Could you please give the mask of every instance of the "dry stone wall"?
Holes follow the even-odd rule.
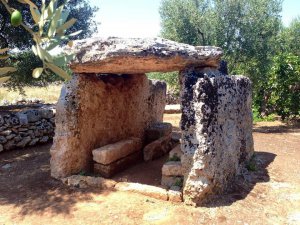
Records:
[[[53,106],[44,106],[39,108],[31,109],[22,109],[24,110],[2,112],[2,115],[0,115],[0,152],[1,152],[18,148],[23,148],[26,146],[33,146],[40,143],[45,143],[53,139],[54,133],[55,125],[54,121],[55,111]],[[6,107],[2,107],[2,111],[3,109]]]
[[[215,73],[216,76],[208,76],[204,69],[189,68],[181,72],[183,86],[181,95],[182,99],[182,118],[181,122],[182,136],[182,140],[181,147],[183,154],[181,159],[184,170],[184,199],[187,204],[201,204],[207,199],[208,195],[226,189],[230,184],[253,153],[252,125],[251,104],[251,84],[248,78],[241,76],[226,76]]]

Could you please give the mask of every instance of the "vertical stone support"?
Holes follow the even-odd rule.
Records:
[[[241,76],[225,76],[221,74],[216,70],[207,68],[203,69],[187,68],[181,72],[181,77],[182,89],[181,93],[182,103],[182,118],[181,122],[182,136],[181,148],[183,152],[182,160],[182,164],[184,172],[184,186],[183,193],[185,203],[195,205],[201,205],[209,194],[224,190],[228,186],[245,162],[250,159],[253,153],[252,123],[251,98],[251,83],[248,78]]]
[[[57,106],[56,119],[56,127],[54,143],[51,149],[51,175],[56,178],[66,177],[84,170],[89,171],[92,165],[92,150],[99,147],[133,137],[141,138],[143,141],[145,128],[151,123],[162,121],[166,95],[166,84],[163,82],[148,80],[145,74],[127,75],[111,75],[78,74],[73,76],[72,80],[63,87]]]

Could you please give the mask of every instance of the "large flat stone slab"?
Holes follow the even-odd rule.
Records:
[[[92,152],[94,161],[102,164],[107,165],[118,160],[127,156],[134,152],[141,150],[142,146],[142,142],[140,138],[130,138],[130,139],[117,142],[113,144],[110,144],[94,150]]]
[[[130,155],[126,156],[126,157],[112,163],[108,165],[106,165],[95,163],[94,166],[94,173],[98,174],[106,178],[110,178],[111,177],[117,173],[135,164],[140,161],[142,161],[142,151],[137,151],[139,152],[135,152]]]
[[[160,38],[121,38],[111,37],[107,39],[97,38],[93,38],[75,41],[73,47],[65,49],[69,53],[75,53],[75,58],[70,66],[74,73],[102,73],[125,74],[132,74],[154,72],[160,72],[179,71],[183,69],[187,66],[212,67],[218,67],[222,53],[221,48],[210,46],[193,46],[172,41]]]

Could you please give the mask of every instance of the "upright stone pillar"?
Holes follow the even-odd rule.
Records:
[[[208,68],[200,69],[190,67],[181,71],[182,85],[181,97],[182,99],[182,118],[181,122],[182,136],[181,148],[183,152],[182,163],[184,170],[184,188],[183,192],[184,200],[187,204],[200,205],[204,202],[210,194],[222,191],[232,182],[235,176],[244,165],[246,161],[250,159],[253,153],[252,123],[251,104],[251,83],[248,78],[241,76],[227,76],[223,75],[216,70]]]

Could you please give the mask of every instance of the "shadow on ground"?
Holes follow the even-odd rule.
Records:
[[[278,133],[276,134],[285,133],[283,134],[290,133],[295,133],[300,132],[300,123],[296,123],[294,124],[289,124],[291,125],[286,124],[274,126],[254,126],[253,131],[253,132],[262,133]]]
[[[61,181],[56,180],[50,177],[50,168],[49,163],[50,157],[49,150],[52,144],[47,144],[42,146],[28,148],[23,150],[16,150],[2,153],[0,157],[0,205],[10,205],[19,208],[19,214],[24,215],[33,214],[42,214],[46,211],[55,214],[69,214],[77,202],[91,199],[91,194],[100,193],[100,191],[90,189],[81,190],[63,185]]]
[[[245,170],[242,175],[238,176],[226,193],[224,194],[217,195],[209,199],[209,201],[203,205],[206,207],[213,207],[228,206],[239,200],[245,199],[257,183],[264,183],[270,181],[270,177],[267,168],[274,160],[277,155],[272,153],[266,152],[255,152],[252,162],[254,166],[252,171]]]

